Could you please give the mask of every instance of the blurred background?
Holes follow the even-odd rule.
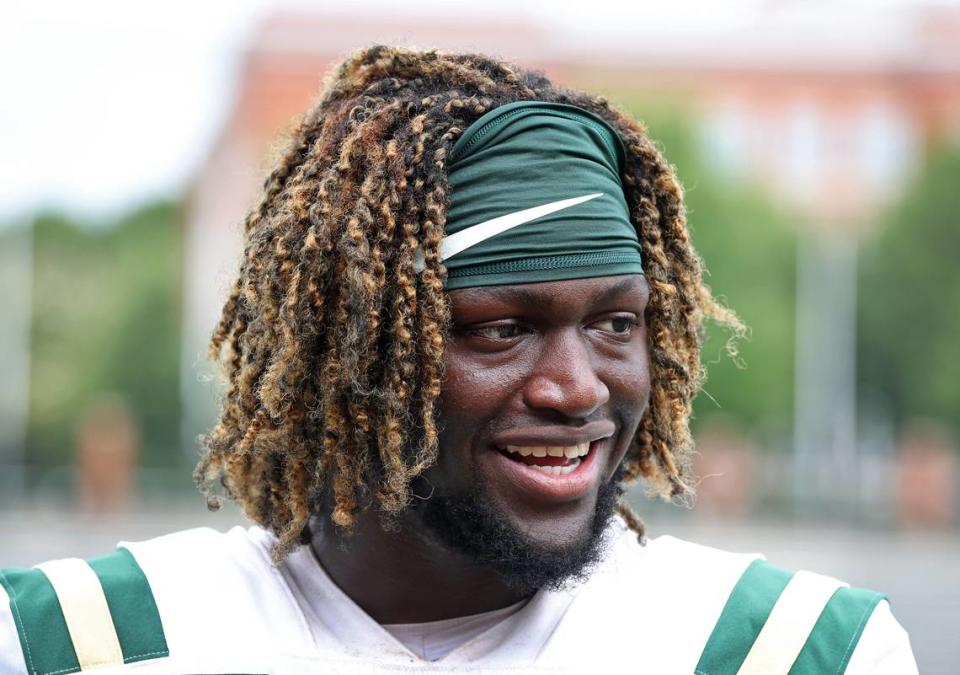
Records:
[[[254,202],[280,136],[317,95],[329,66],[358,48],[380,42],[486,52],[544,71],[557,82],[600,93],[645,122],[686,186],[691,230],[709,271],[709,284],[752,328],[737,364],[723,354],[724,334],[710,330],[703,356],[710,378],[696,405],[698,499],[693,509],[649,502],[640,490],[631,496],[653,536],[667,533],[734,550],[760,551],[780,566],[810,568],[888,593],[925,673],[953,673],[960,658],[960,494],[960,2],[905,0],[676,0],[672,3],[522,2],[282,2],[278,0],[56,3],[8,2],[0,12],[0,426],[0,565],[29,565],[53,557],[99,554],[117,543],[199,525],[227,528],[244,520],[233,507],[211,515],[191,483],[199,437],[214,421],[219,384],[205,346],[239,259],[241,219]]]

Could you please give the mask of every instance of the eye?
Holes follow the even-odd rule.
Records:
[[[603,331],[619,336],[628,336],[632,333],[633,329],[639,325],[637,317],[633,315],[621,315],[610,317],[596,322],[592,325]]]
[[[467,335],[493,340],[505,340],[517,337],[523,332],[522,327],[516,324],[498,324],[500,325],[484,326],[471,328],[466,331]]]

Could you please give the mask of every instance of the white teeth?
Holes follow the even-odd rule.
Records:
[[[525,457],[529,456],[538,457],[565,457],[568,461],[567,465],[561,466],[534,464],[528,464],[529,467],[550,475],[560,476],[569,474],[576,470],[582,463],[582,458],[588,454],[590,449],[590,442],[585,442],[574,446],[520,446],[508,445],[499,449]]]
[[[571,473],[577,469],[581,463],[581,459],[573,459],[575,460],[565,466],[554,466],[528,465],[533,468],[547,474],[554,475],[566,475]]]
[[[522,456],[547,457],[546,456],[571,458],[584,457],[589,453],[590,443],[585,442],[575,446],[518,446],[510,445],[506,446],[505,450],[511,453],[516,453]]]

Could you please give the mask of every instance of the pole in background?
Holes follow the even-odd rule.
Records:
[[[34,232],[33,225],[19,225],[11,228],[0,235],[4,243],[0,248],[0,288],[8,289],[0,297],[0,504],[22,503],[25,494],[25,467],[27,431],[29,416],[30,369],[33,282]]]
[[[793,492],[798,515],[820,514],[836,506],[847,509],[857,494],[858,470],[856,427],[856,274],[857,244],[855,236],[849,233],[822,233],[818,236],[805,236],[798,247],[795,389],[794,458]]]

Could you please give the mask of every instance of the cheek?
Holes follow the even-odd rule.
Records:
[[[526,350],[515,350],[499,353],[484,353],[462,346],[454,339],[448,344],[444,359],[444,378],[441,388],[441,404],[448,412],[478,417],[496,412],[506,405],[521,386],[526,376],[529,365]]]
[[[448,414],[472,416],[480,415],[508,393],[510,388],[511,378],[500,369],[485,367],[480,364],[472,364],[461,360],[457,361],[452,360],[445,367],[445,373],[440,395],[440,409]]]
[[[617,449],[611,456],[606,478],[612,477],[624,456],[628,453],[649,403],[651,390],[651,384],[648,353],[644,341],[644,347],[620,362],[608,372],[607,382],[611,392],[611,403],[621,427]]]
[[[634,418],[638,423],[648,405],[651,389],[651,383],[648,351],[646,345],[646,339],[643,335],[642,347],[638,349],[627,358],[609,370],[608,380],[611,390],[616,392],[615,397],[617,405],[626,419]]]
[[[462,472],[472,465],[472,455],[480,444],[478,440],[488,432],[490,421],[500,416],[509,404],[511,393],[515,388],[515,374],[507,367],[494,367],[460,356],[453,348],[445,360],[444,377],[437,406],[437,415],[439,426],[439,449],[438,468],[446,473],[453,472]]]

